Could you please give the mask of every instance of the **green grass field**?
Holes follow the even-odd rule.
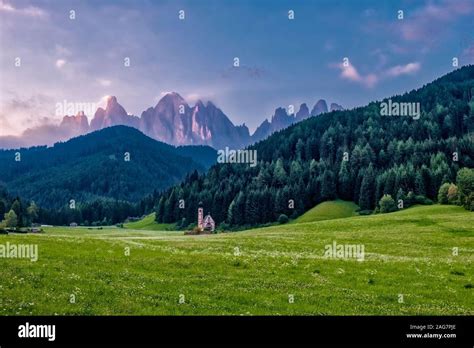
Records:
[[[143,230],[161,231],[165,230],[169,230],[174,228],[174,224],[158,224],[155,220],[155,213],[154,213],[147,215],[144,219],[134,222],[124,224],[124,227],[128,229]]]
[[[38,262],[21,259],[0,259],[0,312],[4,315],[146,315],[241,315],[357,315],[474,315],[473,263],[474,249],[474,214],[455,206],[417,206],[392,214],[352,217],[304,223],[296,223],[240,232],[197,236],[184,236],[182,232],[116,229],[95,230],[66,228],[48,228],[44,234],[0,235],[0,243],[37,244],[39,249]],[[325,246],[335,241],[339,244],[363,244],[365,249],[365,260],[361,262],[351,259],[330,259],[324,257]],[[126,248],[130,248],[130,256],[125,256]],[[459,255],[453,255],[453,248],[457,248]],[[71,303],[71,295],[75,295],[75,303]]]

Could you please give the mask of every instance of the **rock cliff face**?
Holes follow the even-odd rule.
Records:
[[[60,123],[59,127],[63,129],[68,130],[73,134],[77,134],[78,135],[87,133],[89,130],[89,123],[86,115],[82,111],[77,114],[78,115],[72,116],[64,116],[61,123]]]
[[[250,142],[250,136],[248,128],[244,125],[240,126],[235,126],[224,113],[211,102],[204,103],[199,100],[192,108],[178,93],[169,93],[164,96],[154,108],[150,108],[143,112],[140,118],[139,129],[144,133],[155,139],[168,143],[176,145],[208,145],[218,148],[228,146],[233,148],[242,147]]]
[[[112,96],[107,99],[106,109],[98,108],[92,120],[90,126],[91,130],[93,131],[116,125],[125,125],[137,128],[139,123],[139,118],[135,116],[128,115],[124,108],[118,103],[116,97]]]

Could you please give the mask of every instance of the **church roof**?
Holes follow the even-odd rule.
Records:
[[[210,222],[214,223],[214,221],[212,217],[210,216],[212,215],[206,215],[204,219],[204,223],[212,223]]]

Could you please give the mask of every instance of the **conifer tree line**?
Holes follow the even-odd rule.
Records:
[[[390,117],[380,115],[380,102],[372,102],[367,106],[349,110],[333,112],[311,118],[274,134],[267,139],[248,148],[258,152],[258,165],[253,167],[243,164],[216,164],[205,174],[191,173],[184,181],[161,194],[156,203],[156,221],[166,223],[177,222],[182,226],[196,222],[196,210],[199,202],[203,203],[206,213],[210,212],[216,223],[240,226],[262,224],[276,221],[281,214],[294,218],[321,202],[338,198],[357,202],[362,212],[380,209],[379,203],[382,197],[389,196],[395,201],[402,200],[406,207],[414,203],[428,203],[438,200],[438,192],[443,184],[455,183],[458,172],[463,168],[474,168],[474,66],[467,66],[443,77],[417,90],[390,98],[392,102],[407,103],[420,103],[421,116],[418,120],[405,116]]]
[[[90,226],[107,226],[124,222],[129,217],[139,217],[152,211],[159,193],[155,191],[151,195],[144,197],[139,203],[133,203],[126,201],[107,199],[100,199],[88,202],[80,202],[72,209],[66,205],[58,209],[46,209],[38,205],[33,201],[27,201],[17,196],[11,196],[4,187],[0,186],[0,228],[18,228],[27,227],[34,223],[38,223],[56,225],[68,225],[73,222],[81,225]]]

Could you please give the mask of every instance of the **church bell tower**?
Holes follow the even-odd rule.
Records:
[[[199,202],[198,213],[198,228],[203,229],[203,211],[202,202]]]

